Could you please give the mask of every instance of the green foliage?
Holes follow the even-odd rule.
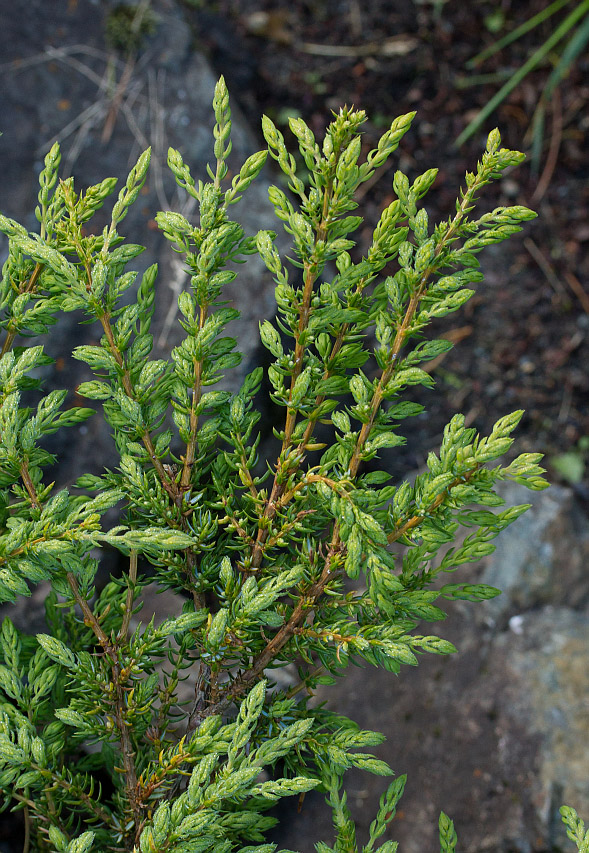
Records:
[[[443,812],[441,812],[439,820],[440,853],[454,853],[457,842],[457,836],[454,827],[453,821],[449,819],[447,815]]]
[[[51,148],[40,177],[37,235],[3,216],[0,227],[11,243],[0,286],[0,596],[5,602],[29,595],[36,584],[48,581],[47,632],[27,637],[6,618],[0,632],[0,778],[5,806],[24,810],[32,851],[272,852],[264,836],[276,820],[266,812],[276,800],[322,787],[334,814],[335,847],[319,842],[318,851],[357,851],[356,833],[340,788],[348,767],[390,776],[389,766],[366,751],[384,737],[309,701],[316,687],[333,681],[353,660],[397,672],[424,653],[450,654],[451,643],[420,631],[421,623],[442,620],[444,599],[485,600],[498,591],[478,584],[437,583],[440,576],[493,551],[493,538],[527,508],[505,508],[493,487],[508,478],[537,490],[546,487],[539,454],[525,454],[502,466],[522,411],[501,417],[489,437],[481,437],[457,414],[447,426],[441,447],[414,482],[392,483],[380,454],[403,443],[402,423],[422,410],[406,396],[411,386],[434,384],[423,365],[450,345],[423,337],[430,320],[459,309],[481,277],[477,256],[484,247],[509,237],[535,214],[523,207],[502,208],[473,217],[478,192],[523,157],[502,147],[494,130],[475,173],[468,173],[452,218],[432,226],[420,201],[436,177],[433,169],[414,179],[395,173],[395,199],[382,214],[365,257],[351,255],[359,224],[353,193],[393,154],[414,115],[396,119],[375,148],[362,158],[363,112],[340,109],[320,143],[300,118],[290,122],[308,172],[303,180],[279,130],[265,117],[263,134],[292,194],[274,185],[269,199],[293,246],[288,260],[277,251],[272,231],[249,235],[228,214],[265,163],[266,151],[251,156],[226,186],[232,117],[224,81],[215,89],[214,157],[207,183],[195,180],[178,150],[169,150],[169,169],[200,207],[196,225],[170,210],[157,213],[157,222],[190,273],[190,288],[177,300],[184,335],[167,360],[151,358],[156,266],[140,277],[127,268],[143,247],[126,244],[117,230],[145,181],[150,154],[144,151],[117,196],[108,225],[97,235],[84,226],[115,190],[114,178],[78,193],[72,179],[58,180],[59,147]],[[87,365],[89,377],[76,391],[99,405],[114,437],[119,460],[99,476],[83,474],[71,490],[59,489],[45,475],[54,458],[43,448],[45,435],[85,421],[94,410],[64,407],[65,392],[43,393],[39,375],[49,362],[41,344],[15,346],[15,341],[45,334],[63,310],[100,326],[99,344],[76,347],[72,355]],[[261,340],[271,356],[266,376],[277,415],[278,458],[258,461],[262,368],[253,369],[233,393],[214,386],[241,361],[227,327],[237,314],[225,302],[222,288],[236,276],[228,264],[258,251],[276,284],[277,318],[261,318]],[[135,621],[147,582],[182,594],[185,605],[159,625]],[[394,841],[376,846],[393,817],[405,780],[397,779],[383,796],[363,853],[393,853]],[[100,549],[118,548],[129,568],[101,589],[95,588]],[[273,684],[273,672],[296,661],[299,681],[288,688]],[[454,826],[441,816],[441,849],[454,850]],[[105,530],[104,515],[118,505],[121,523]],[[462,545],[452,545],[460,527],[472,528]],[[179,686],[191,683],[192,700],[180,699]]]
[[[562,820],[567,830],[567,836],[575,843],[579,853],[588,853],[589,849],[589,830],[585,830],[584,822],[580,819],[574,809],[563,805],[560,810]]]

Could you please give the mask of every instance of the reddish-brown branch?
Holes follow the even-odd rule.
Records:
[[[21,464],[20,470],[20,474],[30,499],[33,507],[38,510],[41,508],[38,498],[36,489],[29,474],[28,461],[24,460]]]
[[[44,268],[44,265],[37,262],[29,279],[20,292],[20,294],[27,293],[32,293],[35,289],[39,277]],[[0,352],[0,358],[9,351],[17,335],[17,331],[14,327],[13,321],[11,321],[7,328],[7,334]]]
[[[253,570],[258,569],[262,561],[265,541],[278,507],[278,502],[284,491],[285,471],[280,461],[290,446],[296,423],[297,414],[295,409],[288,406],[283,441],[272,489],[259,524],[256,542],[252,551],[250,566]],[[302,373],[305,345],[300,341],[309,322],[314,285],[318,277],[317,268],[318,260],[312,256],[305,264],[305,273],[303,295],[299,311],[299,319],[294,356],[294,366],[292,374],[289,395],[290,403],[296,381]],[[322,219],[317,231],[315,242],[324,241],[327,235],[329,206],[332,192],[331,181],[325,191],[323,203]],[[300,454],[293,454],[294,458],[300,458]],[[280,473],[283,481],[279,482]]]
[[[118,646],[111,641],[105,633],[87,602],[80,592],[77,580],[73,573],[67,572],[66,577],[75,599],[83,614],[85,624],[92,629],[98,641],[103,648],[111,663],[112,682],[114,686],[115,694],[113,705],[114,717],[119,734],[126,792],[135,826],[141,823],[142,815],[137,776],[134,759],[134,751],[125,714],[127,705],[120,665],[118,659]]]
[[[270,663],[293,637],[308,613],[322,596],[327,586],[334,578],[338,576],[341,570],[332,568],[333,561],[340,551],[329,550],[320,579],[312,585],[302,594],[286,624],[279,630],[252,662],[249,669],[233,681],[221,699],[215,703],[211,703],[198,715],[192,719],[192,728],[186,734],[195,729],[203,717],[222,713],[235,701],[242,697],[255,683]]]
[[[196,413],[196,409],[202,397],[202,379],[203,359],[194,361],[194,367],[195,373],[192,391],[192,400],[190,418],[190,435],[185,456],[183,462],[183,468],[180,483],[180,487],[182,491],[187,490],[190,484],[191,472],[195,457],[197,442],[197,434],[199,418]],[[208,316],[208,309],[206,305],[200,307],[199,326],[199,332],[204,326]]]
[[[478,469],[479,465],[462,475],[455,478],[449,486],[441,493],[434,500],[427,509],[428,516],[435,511],[446,499],[450,494],[452,489],[461,484],[467,483]],[[387,537],[388,543],[391,544],[403,537],[406,533],[420,525],[425,519],[427,515],[415,515],[403,522],[392,532]]]

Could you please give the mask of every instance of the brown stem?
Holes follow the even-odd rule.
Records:
[[[25,835],[23,843],[23,853],[29,853],[30,845],[31,823],[31,819],[28,806],[26,804],[23,809],[24,820],[25,828]]]
[[[85,598],[81,595],[76,576],[71,572],[66,572],[66,578],[74,596],[76,602],[82,611],[84,618],[84,624],[92,629],[98,641],[113,662],[116,662],[116,657],[113,645],[102,628],[95,615],[89,606]]]
[[[194,387],[191,420],[191,438],[184,463],[181,486],[177,484],[175,478],[157,456],[150,432],[146,427],[141,433],[141,439],[163,487],[171,500],[176,506],[180,506],[183,492],[187,488],[190,477],[190,472],[194,457],[195,439],[198,422],[198,418],[194,412],[201,395],[200,371],[203,363],[199,362],[198,367],[197,379]],[[122,372],[122,382],[125,392],[129,398],[136,399],[130,376],[129,370],[125,367],[123,357],[115,342],[109,315],[106,311],[99,319],[103,328],[111,352]],[[204,605],[204,598],[192,589],[194,602],[197,609],[201,609]],[[187,558],[187,567],[189,576],[194,565],[194,555],[188,551]],[[200,329],[204,324],[207,316],[206,308],[201,308]],[[88,288],[91,281],[91,270],[87,268]],[[186,518],[182,523],[183,530],[187,529]]]
[[[293,521],[283,524],[273,536],[267,539],[265,545],[266,549],[276,546],[281,539],[282,539],[296,527],[297,523],[307,516],[314,514],[315,510],[311,509],[302,510],[297,513]]]
[[[299,600],[287,622],[268,643],[252,662],[251,667],[235,679],[221,700],[208,706],[206,716],[223,712],[234,701],[244,694],[281,650],[297,632],[307,612],[322,595],[328,583],[335,575],[331,568],[334,555],[341,552],[342,547],[339,524],[335,523],[329,553],[320,580],[311,586]],[[402,322],[397,331],[389,356],[389,364],[383,371],[372,400],[371,413],[368,422],[362,426],[350,465],[351,478],[356,476],[361,461],[362,451],[372,429],[387,386],[396,370],[400,352],[404,344],[416,311],[425,292],[429,278],[438,266],[435,262],[448,242],[453,238],[475,194],[477,187],[476,182],[465,195],[453,221],[442,236],[436,248],[433,262],[424,272],[410,300]],[[260,519],[256,543],[252,552],[250,567],[255,570],[261,563],[271,521],[282,503],[281,499],[285,492],[285,466],[278,464],[272,489],[263,515]],[[295,364],[291,379],[290,397],[297,378],[301,375],[304,348],[300,340],[302,333],[308,323],[313,286],[316,278],[313,274],[313,263],[307,263],[302,305],[300,309],[298,334],[295,349]],[[296,411],[288,409],[281,457],[290,445],[296,421]],[[324,199],[324,212],[320,229],[324,239],[326,232],[325,224],[329,200],[327,190]],[[303,451],[312,430],[307,426]],[[411,522],[415,527],[421,520],[421,516],[417,521]],[[278,482],[279,472],[283,477],[283,482]],[[195,719],[190,722],[195,728]]]
[[[113,819],[113,815],[105,809],[96,801],[82,788],[68,780],[45,768],[32,763],[30,767],[52,781],[53,785],[74,793],[76,797],[80,799],[91,813],[112,829],[114,829]]]
[[[343,498],[350,497],[344,485],[347,481],[341,481],[337,482],[332,479],[319,474],[312,473],[318,469],[314,468],[309,470],[299,482],[289,490],[284,492],[276,504],[277,511],[286,506],[294,496],[298,492],[309,484],[317,482],[323,482]],[[314,510],[304,510],[297,514],[301,516],[314,512]]]
[[[340,550],[330,548],[320,579],[312,585],[302,594],[286,624],[281,628],[256,657],[247,671],[236,678],[220,700],[209,705],[203,712],[203,716],[209,716],[223,713],[231,704],[242,696],[253,685],[269,664],[292,638],[308,612],[322,595],[328,585],[339,573],[341,569],[332,569],[332,564]]]
[[[399,359],[399,355],[420,300],[423,295],[429,275],[433,267],[430,267],[423,275],[417,290],[411,298],[401,325],[397,331],[394,342],[389,354],[389,365],[384,369],[373,396],[370,417],[363,425],[358,436],[355,449],[351,459],[349,468],[351,477],[355,477],[360,466],[362,450],[373,428],[376,417],[384,396],[385,390],[395,371]]]
[[[129,557],[129,570],[128,585],[125,605],[125,609],[120,629],[117,636],[117,643],[126,640],[133,609],[134,589],[137,579],[138,555],[136,550],[131,550]]]
[[[190,437],[188,442],[185,456],[183,462],[183,468],[180,482],[180,486],[183,491],[187,490],[190,484],[191,474],[196,452],[197,440],[197,434],[199,418],[196,413],[196,409],[200,401],[202,394],[202,376],[203,360],[197,360],[194,364],[195,374],[192,392],[192,398],[190,420]],[[208,309],[206,305],[200,306],[199,331],[204,327],[208,314]]]
[[[299,632],[305,616],[323,594],[328,583],[340,573],[342,569],[332,570],[331,566],[334,557],[341,552],[342,548],[339,526],[335,525],[327,559],[320,579],[302,595],[287,622],[268,643],[252,663],[251,667],[234,681],[222,699],[207,708],[203,716],[223,713],[231,703],[242,696],[257,679],[292,637]],[[477,468],[453,480],[447,489],[436,498],[428,508],[428,512],[432,512],[443,503],[454,486],[468,481]],[[406,531],[417,526],[424,520],[425,516],[414,516],[389,536],[389,542],[397,541]]]
[[[134,760],[134,750],[125,717],[126,700],[121,675],[121,669],[117,656],[118,647],[108,638],[88,604],[80,592],[76,577],[73,573],[67,572],[66,577],[75,599],[84,614],[84,624],[91,627],[98,641],[111,661],[112,679],[115,689],[114,717],[119,733],[127,796],[133,816],[135,826],[139,826],[142,818],[141,805],[139,800],[137,775]]]
[[[302,680],[297,684],[290,688],[285,694],[287,699],[289,699],[296,695],[307,687],[306,681]],[[319,665],[312,671],[308,673],[308,677],[315,677],[319,676],[325,672],[325,668],[321,665]]]
[[[117,665],[113,665],[113,676],[116,686],[115,720],[119,733],[125,780],[126,792],[134,822],[136,830],[141,826],[143,816],[140,799],[138,782],[134,758],[135,754],[127,723],[125,719],[124,710],[126,705],[124,689],[118,679],[120,673]]]
[[[189,735],[195,728],[197,728],[205,717],[210,715],[208,709],[218,702],[219,694],[219,669],[213,669],[201,661],[199,677],[197,685],[195,689],[195,701],[188,718],[185,735]]]
[[[263,556],[263,547],[268,534],[270,524],[276,513],[277,503],[285,488],[283,483],[278,481],[279,473],[285,474],[284,467],[290,463],[280,463],[290,445],[295,427],[297,414],[295,409],[288,406],[282,447],[271,492],[266,505],[264,513],[260,520],[256,542],[252,551],[250,567],[255,570],[260,566]],[[317,261],[313,257],[305,263],[305,280],[302,301],[299,308],[299,323],[294,355],[294,366],[292,374],[289,395],[290,402],[296,381],[302,372],[303,367],[304,345],[301,340],[302,335],[307,327],[311,311],[311,303],[314,285],[317,279]],[[324,241],[327,235],[327,220],[332,190],[331,181],[325,191],[321,224],[318,228],[315,242]]]
[[[267,505],[264,518],[271,521],[279,507],[284,505],[284,486],[281,490],[276,488],[276,479]],[[264,553],[264,544],[268,534],[267,530],[259,529],[256,544],[253,551],[251,567],[254,569],[259,568]],[[303,436],[293,456],[297,458],[302,456],[312,436],[315,426],[315,421],[309,420]],[[350,324],[346,323],[341,328],[333,344],[329,359],[331,363],[343,346]],[[327,228],[326,222],[328,213],[327,206],[331,194],[331,190],[325,194],[321,228],[320,232],[323,236],[317,239],[325,239]],[[356,289],[356,295],[360,294],[368,282],[365,276],[358,283]],[[315,409],[319,407],[324,400],[324,396],[317,396],[315,402]],[[328,366],[323,373],[323,381],[331,376],[331,371]],[[295,381],[291,380],[291,391]],[[300,363],[302,367],[302,350],[301,352]],[[295,351],[295,369],[297,364]],[[312,287],[309,295],[312,296]],[[285,448],[283,441],[283,453]]]
[[[329,366],[333,361],[343,346],[350,327],[350,323],[344,323],[340,329],[337,336],[334,341],[329,357],[327,366],[322,376],[322,382],[332,376],[332,370]],[[309,419],[303,436],[295,452],[295,456],[304,452],[312,437],[316,424],[316,420]],[[355,295],[360,295],[366,286],[368,277],[363,277],[358,283],[356,287]],[[325,399],[324,395],[318,395],[315,400],[316,411]]]
[[[0,352],[0,358],[7,352],[9,351],[16,337],[16,330],[8,328],[7,331],[7,335],[4,342],[2,349]]]
[[[35,267],[32,273],[30,278],[22,292],[33,292],[40,275],[44,268],[44,265],[38,262],[37,262]]]
[[[20,473],[24,484],[31,501],[33,507],[38,510],[41,508],[38,498],[35,486],[30,476],[28,465],[28,460],[25,459],[21,464]]]
[[[44,268],[44,265],[37,262],[29,279],[18,295],[28,292],[30,293],[34,291],[40,275]],[[1,350],[0,353],[0,358],[9,351],[16,337],[17,331],[11,322],[7,328],[7,335]]]
[[[337,336],[334,341],[329,357],[328,364],[322,376],[322,381],[324,381],[332,376],[332,370],[330,366],[344,344],[348,332],[350,328],[350,323],[344,323],[340,329]],[[298,452],[303,452],[310,441],[316,424],[316,420],[309,420],[302,439],[298,447]],[[359,296],[367,285],[369,276],[365,276],[358,282],[354,295]],[[322,394],[315,398],[315,410],[319,407],[325,398]]]
[[[299,320],[294,355],[294,366],[291,376],[291,381],[289,393],[289,404],[291,399],[295,384],[302,372],[305,346],[301,342],[301,337],[308,324],[310,315],[313,290],[314,285],[317,279],[316,267],[312,260],[305,263],[305,281],[302,301],[299,307]],[[281,457],[289,447],[296,424],[297,411],[288,405],[281,453]],[[320,236],[318,231],[317,240],[325,238]]]
[[[435,511],[446,499],[450,494],[452,489],[457,486],[468,482],[474,474],[479,468],[478,464],[476,467],[455,478],[447,488],[437,496],[427,509],[427,515]],[[389,544],[399,540],[409,531],[419,526],[425,519],[426,515],[415,515],[408,519],[397,527],[397,529],[389,534],[387,538]]]
[[[186,553],[186,574],[188,587],[192,593],[195,610],[197,611],[204,608],[206,604],[204,593],[200,593],[195,590],[192,582],[193,570],[196,564],[196,558],[192,550],[188,549]],[[186,519],[184,519],[184,527],[187,529]]]
[[[152,463],[159,477],[161,484],[175,505],[180,507],[182,500],[182,495],[189,485],[191,468],[194,460],[198,419],[195,410],[202,394],[201,381],[202,362],[197,362],[197,371],[193,391],[193,397],[191,417],[191,438],[187,447],[187,451],[180,485],[176,483],[175,475],[170,474],[167,468],[157,456],[149,430],[145,428],[141,434],[142,441],[149,454]],[[131,399],[135,398],[129,372],[124,366],[123,358],[115,342],[109,315],[105,313],[100,319],[104,331],[112,354],[122,371],[122,381],[125,392]],[[204,597],[192,589],[191,577],[195,562],[193,552],[187,551],[187,570],[188,586],[191,590],[196,610],[201,609],[205,606]],[[204,325],[207,315],[207,309],[201,307],[200,328]],[[187,521],[183,518],[181,526],[184,530],[188,529]]]
[[[227,498],[223,497],[222,502],[228,515],[223,518],[218,520],[219,524],[229,523],[236,532],[244,541],[248,547],[252,547],[254,543],[252,537],[247,532],[234,515],[229,511]]]
[[[420,302],[426,291],[430,277],[438,267],[437,260],[447,244],[452,240],[475,196],[479,186],[476,181],[465,194],[459,207],[452,221],[441,237],[435,249],[433,260],[423,273],[411,297],[402,322],[397,330],[394,341],[388,356],[389,364],[383,371],[372,399],[371,412],[368,422],[364,423],[358,437],[355,450],[350,463],[350,470],[352,478],[356,475],[361,461],[362,450],[371,432],[387,386],[394,374],[399,363],[399,356],[406,339],[410,327]]]
[[[402,322],[397,331],[389,356],[389,364],[383,371],[373,397],[370,417],[367,423],[363,423],[349,467],[351,479],[356,476],[361,460],[362,450],[372,429],[387,386],[396,370],[400,352],[422,297],[425,292],[430,275],[435,271],[436,266],[433,262],[423,273],[414,293],[411,298]],[[287,623],[267,645],[254,662],[251,668],[233,683],[225,699],[212,708],[224,707],[244,692],[295,633],[305,612],[322,594],[329,579],[331,557],[328,557],[324,571],[319,582],[310,588],[311,604],[303,604],[309,598],[301,598]],[[434,258],[438,258],[448,241],[452,239],[476,191],[476,184],[465,196],[451,224],[444,234],[437,245]],[[335,524],[330,547],[330,555],[339,552],[342,548],[339,525]],[[279,505],[280,494],[273,491],[268,506],[272,506],[272,518]],[[406,523],[405,531],[420,524],[423,517],[417,516]],[[433,502],[431,509],[437,508],[445,498],[447,491]],[[263,541],[257,551],[261,563]],[[267,530],[261,531],[266,539]],[[218,713],[210,709],[210,713]],[[401,531],[396,537],[402,536]]]
[[[178,488],[175,482],[167,472],[161,461],[157,457],[153,443],[149,431],[146,429],[141,432],[141,439],[145,447],[148,452],[152,463],[157,472],[163,487],[174,501],[178,498]],[[134,391],[130,379],[129,371],[124,366],[124,362],[121,354],[115,342],[109,315],[105,313],[100,317],[100,321],[107,339],[111,353],[122,370],[122,381],[125,392],[131,399],[135,398]]]
[[[349,324],[347,323],[342,326],[334,343],[328,360],[332,362],[335,357],[343,345],[347,333],[349,329]],[[302,439],[298,448],[300,452],[304,451],[310,440],[313,434],[316,422],[315,420],[309,420]],[[318,395],[315,400],[315,409],[318,409],[325,399],[324,395]],[[322,376],[322,381],[324,381],[332,375],[332,371],[326,367]]]

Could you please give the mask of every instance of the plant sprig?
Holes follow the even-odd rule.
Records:
[[[252,154],[230,179],[231,113],[223,79],[215,88],[214,162],[205,181],[196,179],[180,153],[170,148],[168,162],[178,184],[199,203],[196,223],[173,211],[159,211],[155,220],[189,272],[190,286],[177,299],[183,336],[168,358],[154,358],[150,325],[156,305],[156,265],[140,277],[128,267],[144,247],[126,243],[117,230],[146,180],[150,150],[142,153],[114,202],[110,223],[100,234],[89,234],[85,225],[115,190],[114,178],[78,193],[72,179],[58,180],[59,147],[52,148],[40,178],[38,235],[1,216],[10,247],[0,287],[0,597],[10,602],[47,580],[46,632],[29,638],[5,618],[0,634],[0,781],[9,803],[25,811],[30,850],[47,851],[273,853],[264,836],[276,819],[265,813],[275,800],[323,787],[334,816],[335,847],[319,842],[318,850],[351,853],[359,848],[341,782],[350,766],[389,776],[389,765],[364,750],[381,742],[382,734],[361,731],[352,721],[308,702],[316,688],[333,682],[353,660],[397,672],[424,653],[451,654],[455,647],[420,626],[443,619],[445,599],[486,600],[499,591],[477,583],[435,583],[440,575],[492,552],[494,538],[528,507],[502,508],[494,485],[508,478],[538,490],[546,486],[538,454],[524,454],[502,465],[522,411],[500,417],[489,437],[480,437],[458,413],[446,428],[439,452],[428,455],[427,468],[412,482],[393,483],[380,454],[403,444],[405,421],[423,410],[409,399],[412,386],[434,384],[421,365],[448,349],[449,343],[424,336],[431,320],[461,308],[482,278],[476,255],[513,234],[535,214],[520,205],[473,216],[479,192],[523,157],[502,147],[494,130],[475,172],[467,174],[453,217],[432,227],[421,201],[437,176],[434,168],[413,179],[396,172],[393,201],[382,214],[363,258],[355,252],[354,234],[362,223],[353,194],[396,150],[415,115],[400,116],[364,157],[361,132],[365,113],[343,107],[318,142],[302,118],[291,121],[300,161],[268,117],[262,126],[270,154],[282,171],[287,187],[271,186],[268,197],[293,246],[286,259],[278,252],[273,231],[249,235],[228,214],[263,168],[268,151]],[[48,362],[41,344],[16,346],[17,337],[44,335],[61,311],[77,311],[84,322],[97,322],[101,340],[73,351],[92,374],[76,390],[99,407],[113,434],[118,459],[100,475],[83,473],[70,491],[47,482],[46,469],[55,461],[44,448],[45,435],[86,421],[95,410],[65,407],[66,392],[43,393],[37,374]],[[238,367],[241,358],[228,328],[237,315],[223,297],[236,263],[257,251],[276,283],[276,318],[261,318],[260,335],[271,362],[248,373],[235,391],[219,390],[219,380]],[[385,792],[363,853],[394,853],[395,842],[376,843],[387,832],[405,781],[399,778]],[[150,582],[181,595],[183,604],[162,622],[138,620]],[[275,459],[263,458],[260,405],[265,372],[279,448]],[[128,568],[97,590],[100,548],[117,548]],[[278,689],[273,673],[297,661],[297,682]],[[440,848],[453,851],[456,841],[452,822],[441,815]],[[119,507],[119,524],[104,530],[105,513]],[[461,526],[472,529],[460,547],[453,544]],[[23,403],[23,393],[39,395],[36,407]],[[393,541],[405,546],[403,554],[392,553]],[[363,587],[348,585],[362,574]]]

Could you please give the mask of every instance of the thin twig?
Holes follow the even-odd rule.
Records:
[[[152,120],[151,129],[153,157],[152,162],[156,194],[161,210],[170,210],[170,204],[166,196],[163,181],[163,174],[160,160],[164,154],[165,146],[165,111],[162,105],[165,97],[165,69],[160,70],[156,75],[153,69],[148,69],[148,86],[150,115]]]
[[[106,104],[104,99],[100,98],[80,113],[52,137],[48,140],[43,141],[37,151],[44,151],[49,148],[56,142],[61,142],[72,134],[76,129],[87,125],[94,126],[94,120],[98,121],[103,117],[106,111]]]
[[[129,88],[126,100],[121,104],[121,111],[127,122],[128,126],[132,133],[141,150],[145,150],[149,145],[149,141],[141,129],[136,119],[132,109],[135,101],[138,99],[138,95],[144,84],[140,82]],[[152,153],[152,163],[155,161]]]
[[[83,44],[76,44],[58,48],[47,46],[43,52],[34,55],[25,59],[17,59],[0,65],[0,72],[19,73],[26,70],[30,67],[53,60],[63,61],[71,65],[94,82],[100,83],[100,76],[90,68],[72,57],[72,54],[79,53],[85,54],[105,61],[110,56],[105,51]],[[123,62],[114,58],[115,63],[125,66]]]
[[[393,168],[396,164],[395,160],[389,159],[379,168],[374,171],[374,174],[359,187],[354,196],[355,201],[359,203],[373,187],[379,183],[384,175]]]
[[[29,470],[28,460],[26,458],[21,462],[20,469],[20,474],[32,504],[35,509],[40,510],[41,506],[37,494],[36,488],[31,478]]]
[[[445,501],[450,494],[452,489],[459,485],[467,483],[480,467],[477,464],[473,469],[454,479],[450,485],[440,494],[434,500],[427,508],[427,516],[432,513]],[[415,515],[403,522],[391,533],[387,536],[388,544],[392,544],[402,538],[408,532],[419,526],[425,519],[426,515]]]
[[[202,716],[209,716],[223,713],[234,701],[238,699],[253,685],[269,664],[295,635],[297,629],[309,611],[323,594],[328,584],[338,577],[342,570],[333,566],[334,561],[339,557],[342,546],[338,546],[337,550],[330,549],[319,581],[309,587],[300,597],[288,621],[283,625],[260,653],[253,660],[250,667],[232,682],[221,699],[205,708]],[[191,731],[187,727],[186,736],[190,735]]]
[[[77,579],[72,572],[66,572],[66,578],[76,601],[84,614],[84,623],[92,629],[97,639],[111,662],[112,682],[114,686],[115,695],[113,706],[115,723],[119,732],[119,738],[124,771],[126,792],[132,813],[135,826],[140,826],[142,815],[139,794],[137,774],[134,759],[135,754],[132,743],[129,729],[125,716],[125,710],[127,706],[125,691],[121,677],[121,668],[118,658],[118,647],[108,638],[98,620],[80,591]]]
[[[556,273],[553,266],[536,244],[531,238],[527,237],[523,241],[524,246],[545,275],[548,282],[559,296],[566,298],[566,291],[560,279]]]
[[[29,853],[30,846],[31,824],[31,819],[28,805],[25,805],[23,809],[24,820],[25,830],[25,835],[23,843],[23,853]]]
[[[122,75],[115,92],[111,100],[110,107],[103,129],[100,141],[104,144],[108,143],[111,137],[125,92],[130,82],[134,70],[135,62],[133,57],[129,57]]]
[[[71,572],[66,572],[66,578],[76,602],[82,611],[84,618],[84,624],[92,629],[99,643],[112,661],[116,663],[116,655],[112,644],[85,598],[81,594],[76,576]]]
[[[307,687],[307,683],[306,680],[301,680],[300,682],[289,689],[285,694],[287,699],[289,699],[298,694],[299,692]],[[314,678],[320,676],[326,672],[325,667],[319,664],[315,669],[308,673],[308,677]]]
[[[564,270],[564,276],[571,289],[580,301],[585,313],[589,314],[589,294],[586,292],[578,278],[569,270]]]
[[[441,336],[442,339],[447,340],[454,344],[458,343],[471,335],[473,331],[473,325],[466,325],[464,326],[449,330],[449,332]],[[431,373],[438,367],[449,353],[449,351],[442,353],[429,361],[422,363],[421,368],[426,372]]]
[[[37,263],[28,281],[20,291],[19,295],[25,293],[31,293],[35,291],[38,280],[44,268],[43,264]],[[6,354],[10,349],[17,335],[17,331],[13,320],[10,320],[6,329],[6,336],[1,350],[0,351],[0,358]]]
[[[552,132],[548,155],[545,166],[536,188],[532,196],[532,202],[537,203],[545,195],[553,175],[558,160],[558,156],[562,139],[563,122],[560,91],[557,86],[553,92],[552,101],[552,114],[553,118],[552,127]]]
[[[132,76],[135,67],[136,57],[133,53],[129,52],[126,61],[124,70],[119,83],[111,100],[111,105],[103,131],[101,141],[106,144],[109,141],[113,131],[116,120],[124,95]],[[139,32],[145,16],[150,6],[150,0],[143,0],[137,8],[130,27],[131,34],[136,36]]]
[[[171,273],[169,277],[168,285],[172,293],[172,298],[160,333],[157,340],[157,347],[162,348],[167,344],[168,335],[176,317],[178,310],[178,298],[183,289],[185,284],[189,277],[189,273],[186,270],[183,262],[178,255],[174,255],[170,262]]]
[[[120,629],[117,636],[117,643],[126,640],[133,609],[134,594],[137,577],[138,555],[136,550],[131,550],[129,557],[129,569],[128,584],[124,614]]]
[[[305,349],[304,333],[307,328],[312,312],[312,300],[315,284],[319,276],[315,252],[305,261],[303,277],[304,285],[301,301],[298,306],[299,316],[297,331],[295,338],[294,365],[290,378],[290,386],[283,440],[274,476],[273,484],[262,515],[259,520],[256,541],[251,553],[250,567],[255,570],[259,568],[263,559],[265,542],[278,507],[278,502],[286,488],[285,465],[292,467],[297,454],[291,454],[287,463],[283,462],[291,445],[297,418],[297,409],[290,405],[296,381],[302,373]],[[334,165],[323,190],[323,196],[321,220],[316,232],[315,245],[326,240],[336,166]],[[339,161],[340,150],[335,158],[335,164]]]

